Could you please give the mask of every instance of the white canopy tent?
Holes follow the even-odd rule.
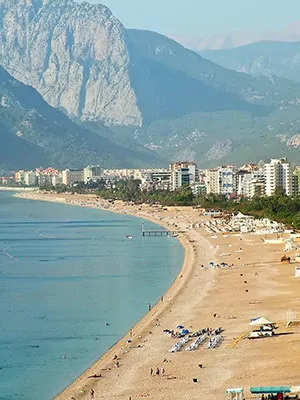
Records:
[[[250,326],[256,326],[271,325],[275,325],[275,323],[270,321],[263,317],[262,317],[255,319],[250,322]]]
[[[240,212],[238,212],[237,216],[236,214],[234,218],[239,219],[253,219],[253,216],[245,215]]]
[[[244,389],[242,388],[231,388],[226,390],[226,400],[243,400],[244,398]]]

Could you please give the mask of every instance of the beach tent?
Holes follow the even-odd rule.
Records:
[[[269,394],[290,393],[290,386],[267,386],[263,387],[252,387],[250,388],[250,392],[253,394]]]
[[[242,388],[231,388],[226,390],[226,400],[243,400],[244,396],[244,389]]]
[[[290,393],[300,393],[300,386],[291,386],[290,389]]]
[[[268,325],[272,325],[276,324],[272,322],[263,317],[261,317],[256,319],[255,319],[250,322],[250,325],[253,326],[258,326]]]
[[[254,217],[246,215],[245,215],[240,212],[238,212],[238,213],[235,217],[235,218],[240,219],[251,219]]]

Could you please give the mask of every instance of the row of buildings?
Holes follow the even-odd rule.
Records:
[[[155,173],[143,174],[142,179],[142,186],[144,189],[157,188],[168,188],[175,190],[184,185],[189,185],[195,194],[218,194],[228,196],[241,196],[249,198],[256,196],[270,196],[274,194],[276,189],[279,188],[288,195],[297,195],[300,191],[300,167],[295,167],[284,157],[279,159],[271,159],[271,161],[262,165],[252,164],[246,164],[241,167],[234,165],[222,165],[216,168],[200,170],[195,163],[186,162],[171,164],[169,170],[162,173]]]
[[[300,167],[295,167],[285,158],[273,159],[268,163],[262,165],[252,164],[246,164],[241,167],[234,165],[222,165],[216,168],[200,170],[195,162],[179,162],[171,164],[169,169],[103,169],[99,166],[89,166],[83,169],[66,169],[62,171],[53,168],[39,169],[32,171],[17,171],[14,177],[2,178],[2,184],[7,184],[13,181],[18,184],[29,186],[59,185],[64,184],[68,186],[83,182],[97,181],[101,180],[109,187],[113,187],[117,180],[137,179],[141,181],[141,189],[146,190],[160,189],[165,190],[175,190],[185,185],[190,186],[195,194],[219,194],[229,196],[241,196],[249,198],[256,196],[272,196],[278,187],[288,195],[297,195],[300,190]]]

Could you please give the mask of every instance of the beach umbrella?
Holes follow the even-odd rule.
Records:
[[[189,330],[185,329],[184,330],[183,329],[181,333],[184,335],[185,335],[189,333]]]
[[[183,329],[185,327],[181,325],[179,325],[178,324],[177,329]]]
[[[253,326],[270,325],[274,325],[274,322],[272,322],[263,317],[260,317],[260,318],[252,320],[249,325]]]

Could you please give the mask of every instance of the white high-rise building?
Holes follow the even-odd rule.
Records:
[[[102,173],[101,167],[98,165],[96,166],[89,166],[85,168],[84,167],[83,174],[84,182],[86,183],[90,181],[91,180],[95,180],[93,181],[99,180],[101,179]]]
[[[71,185],[77,182],[83,182],[83,170],[81,169],[67,169],[62,171],[62,180],[63,184],[67,185]]]
[[[189,185],[193,184],[196,180],[197,174],[198,176],[197,166],[195,163],[191,162],[179,162],[177,163],[171,164],[170,168],[171,178],[171,189],[174,190],[185,185]]]
[[[36,186],[37,184],[37,179],[36,172],[34,171],[26,171],[24,175],[24,181],[25,185],[30,186]]]
[[[235,193],[236,193],[236,181],[235,177],[237,169],[235,165],[229,165],[227,166],[221,166],[218,168],[219,174],[219,176],[220,194],[224,195],[229,196]]]
[[[204,171],[205,176],[204,181],[205,179],[206,190],[207,194],[219,194],[220,192],[219,169],[208,169]]]
[[[265,184],[265,192],[266,196],[272,196],[275,192],[276,188],[281,188],[288,195],[292,195],[292,174],[293,172],[291,164],[290,164],[285,157],[280,159],[271,159],[270,163],[266,163],[264,168]]]
[[[258,179],[260,182],[264,182],[264,171],[260,169],[256,168],[258,169],[254,169],[251,171],[247,170],[243,170],[241,169],[236,175],[236,191],[239,196],[252,197],[255,195],[252,193],[256,193],[254,189],[255,185],[253,187],[252,183],[256,183]]]

